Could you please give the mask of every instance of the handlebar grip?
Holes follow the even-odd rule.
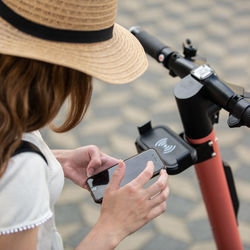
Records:
[[[166,45],[165,45],[160,41],[146,32],[140,29],[140,27],[136,26],[130,28],[130,32],[137,38],[143,47],[147,54],[148,54],[158,61],[159,61],[158,57],[160,53],[163,49],[167,47]]]
[[[208,79],[203,80],[203,84],[205,84],[207,92],[210,97],[211,100],[218,105],[226,110],[237,119],[239,119],[240,123],[238,124],[244,125],[248,127],[250,127],[250,103],[243,97],[237,94],[235,94],[233,90],[229,87],[222,81],[219,79],[217,75],[214,74],[207,78]],[[230,120],[231,124],[228,126],[233,127],[234,127],[234,121]]]
[[[247,126],[248,127],[250,127],[250,107],[248,107],[243,114],[243,119],[242,117],[243,123],[243,124]]]
[[[234,107],[231,111],[231,112],[235,117],[240,118],[241,124],[242,125],[246,125],[244,126],[250,127],[250,104],[247,100],[242,97],[240,97],[238,101],[235,103]],[[238,99],[236,98],[234,97],[234,99]]]

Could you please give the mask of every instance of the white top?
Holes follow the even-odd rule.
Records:
[[[38,235],[37,250],[51,250],[63,250],[63,244],[60,236],[56,231],[54,214],[53,211],[54,205],[62,190],[64,183],[64,176],[61,165],[56,159],[42,138],[40,132],[36,131],[31,133],[25,133],[23,136],[23,140],[31,142],[39,148],[46,158],[48,162],[48,165],[45,161],[39,154],[31,152],[26,152],[16,155],[10,159],[7,169],[3,176],[0,179],[0,235],[8,234],[30,229],[31,228],[38,227]]]

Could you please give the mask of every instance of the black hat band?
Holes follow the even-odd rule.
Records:
[[[3,19],[16,28],[21,31],[28,34],[39,38],[58,42],[81,43],[92,43],[104,41],[109,40],[113,35],[113,25],[105,29],[100,30],[88,31],[81,31],[62,29],[58,29],[39,24],[31,21],[21,16],[15,12],[0,0],[0,15]]]

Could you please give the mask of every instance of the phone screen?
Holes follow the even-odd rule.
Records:
[[[124,186],[138,176],[145,168],[148,161],[152,161],[154,164],[155,169],[154,170],[154,176],[158,174],[159,174],[160,170],[165,168],[164,164],[160,158],[157,152],[153,149],[149,149],[124,161],[126,165],[126,170],[125,175],[121,183],[120,187]],[[106,188],[111,179],[113,174],[117,168],[118,164],[98,174],[87,179],[87,184],[89,187],[91,191],[91,193],[95,201],[96,202],[100,203],[102,200],[103,195]]]

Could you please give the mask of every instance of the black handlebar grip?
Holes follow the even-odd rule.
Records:
[[[229,102],[226,111],[227,109],[230,113],[232,115],[236,118],[235,122],[234,119],[229,120],[229,126],[232,127],[236,127],[233,125],[237,124],[236,128],[239,124],[240,126],[244,125],[248,127],[250,127],[250,103],[245,99],[241,96],[237,95],[234,95]]]
[[[140,29],[140,27],[136,26],[130,28],[130,32],[137,38],[143,47],[146,53],[148,54],[158,61],[159,61],[158,57],[160,53],[163,49],[167,47],[166,45],[165,45],[160,41],[146,32]]]
[[[250,127],[250,107],[249,107],[244,111],[242,121],[243,119],[243,125],[248,126],[246,127]]]

